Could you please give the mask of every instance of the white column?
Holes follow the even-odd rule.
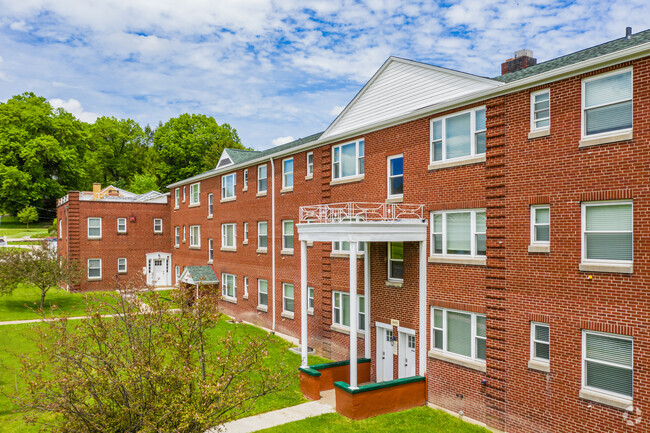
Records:
[[[371,359],[371,344],[370,321],[370,302],[371,298],[370,289],[370,242],[365,242],[364,267],[364,287],[365,309],[365,351],[364,355],[366,359]]]
[[[307,319],[308,299],[307,276],[307,242],[303,240],[301,242],[301,253],[300,257],[301,263],[301,342],[301,359],[303,368],[308,366],[308,332]]]
[[[421,241],[419,244],[419,335],[419,375],[425,375],[426,371],[426,360],[427,338],[426,308],[427,300],[427,268],[426,245],[426,241]]]
[[[358,312],[357,289],[357,242],[350,242],[350,389],[358,389],[357,372],[357,330]]]

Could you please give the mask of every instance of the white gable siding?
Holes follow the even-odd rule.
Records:
[[[323,136],[331,136],[386,120],[435,104],[467,94],[498,86],[499,83],[477,77],[397,59],[390,59],[385,67],[360,93],[328,129]]]

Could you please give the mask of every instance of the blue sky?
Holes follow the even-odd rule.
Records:
[[[513,1],[476,0],[407,2],[388,0],[349,1],[345,0],[183,0],[113,0],[0,0],[0,102],[25,91],[35,92],[87,122],[99,116],[129,117],[143,125],[154,124],[186,112],[207,114],[236,128],[244,144],[260,150],[325,129],[390,54],[486,76],[499,75],[500,63],[520,48],[532,49],[539,62],[623,36],[627,25],[635,32],[644,30],[650,13],[649,0]]]

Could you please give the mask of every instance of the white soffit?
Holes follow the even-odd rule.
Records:
[[[407,219],[409,220],[388,221],[345,222],[335,223],[301,223],[296,225],[299,241],[307,241],[330,242],[334,241],[365,242],[395,242],[426,241],[428,224],[427,220]]]
[[[327,129],[321,139],[406,114],[422,108],[457,98],[464,95],[504,85],[498,81],[412,61],[391,57],[384,64],[364,87]]]

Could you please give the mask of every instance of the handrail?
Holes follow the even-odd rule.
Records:
[[[405,219],[423,219],[424,213],[424,205],[420,204],[404,204],[356,202],[324,204],[302,206],[299,210],[299,217],[300,223],[331,223],[357,221],[393,221]]]

